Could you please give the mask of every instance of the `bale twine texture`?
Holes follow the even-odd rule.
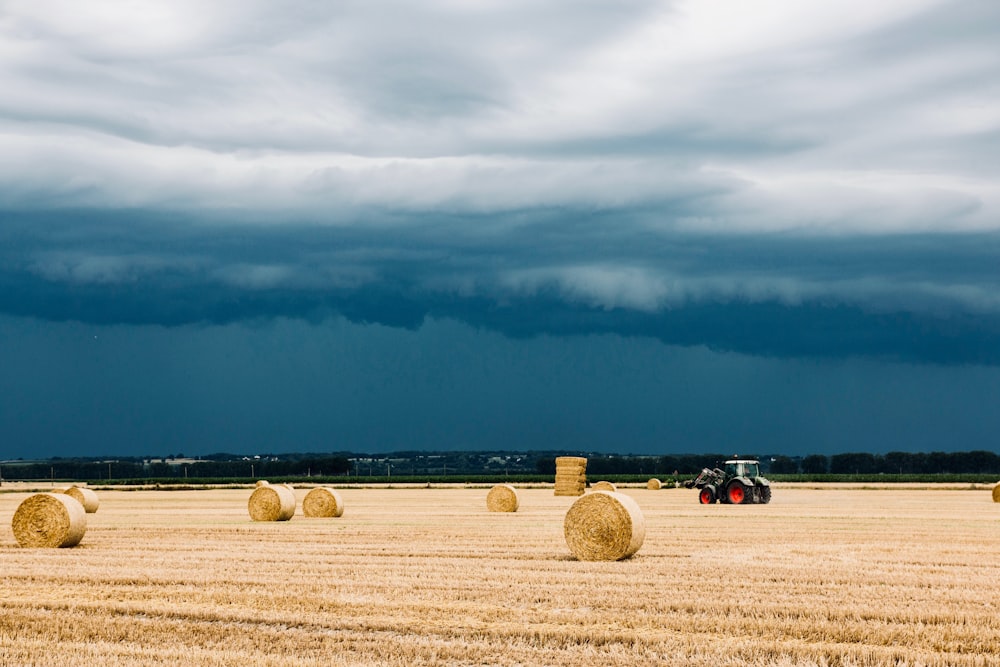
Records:
[[[344,505],[339,493],[333,489],[325,487],[318,487],[309,491],[304,498],[302,505],[303,514],[307,517],[340,517],[343,515]]]
[[[559,457],[555,458],[556,469],[554,490],[556,496],[579,496],[584,494],[586,483],[586,469],[587,459],[582,457]]]
[[[519,507],[519,500],[516,489],[512,485],[500,484],[492,487],[488,493],[486,501],[487,509],[492,512],[516,512]]]
[[[80,502],[71,496],[59,493],[39,493],[30,496],[20,503],[13,516],[12,527],[17,542],[23,547],[73,547],[81,542],[86,530],[86,512]]]
[[[285,521],[291,519],[294,514],[296,506],[296,499],[294,493],[288,488],[282,485],[268,485],[256,488],[249,498],[248,505],[249,513],[253,521]]]
[[[645,522],[641,510],[632,498],[622,493],[603,491],[598,491],[579,498],[567,512],[564,523],[564,535],[570,550],[577,559],[584,561],[616,561],[630,557],[639,550],[645,538]]]
[[[647,483],[647,489],[652,490],[659,490],[662,488],[662,484],[660,480],[655,478],[650,478]]]
[[[992,497],[994,502],[1000,503],[1000,481],[993,488],[992,493]]]
[[[603,491],[617,491],[616,487],[613,483],[606,481],[601,481],[596,482],[592,485],[591,489],[594,491],[602,490]]]
[[[64,489],[63,493],[76,499],[83,507],[86,513],[96,513],[99,507],[99,497],[92,489],[74,486]]]

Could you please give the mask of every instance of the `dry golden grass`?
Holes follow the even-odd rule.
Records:
[[[633,558],[615,563],[573,560],[563,536],[563,519],[574,499],[554,496],[550,488],[522,489],[517,513],[492,513],[483,506],[484,488],[340,489],[352,512],[335,522],[319,522],[298,516],[287,522],[252,522],[247,515],[247,490],[101,492],[101,512],[88,516],[87,538],[74,549],[27,549],[17,546],[10,529],[12,514],[28,492],[0,493],[0,664],[7,665],[314,665],[909,665],[995,665],[1000,659],[1000,515],[989,490],[794,488],[776,487],[772,504],[756,506],[700,506],[692,490],[618,489],[638,502],[646,522],[645,543]]]

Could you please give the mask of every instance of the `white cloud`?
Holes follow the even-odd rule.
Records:
[[[50,0],[8,3],[0,27],[0,85],[6,93],[0,105],[0,201],[9,206],[99,206],[269,211],[314,219],[322,210],[361,220],[371,207],[404,215],[435,210],[478,213],[540,207],[646,207],[657,223],[740,233],[802,228],[835,233],[999,229],[998,158],[976,153],[976,137],[997,132],[1000,88],[978,84],[1000,64],[989,33],[969,21],[936,40],[935,50],[920,49],[920,39],[948,5],[930,0],[895,0],[880,3],[776,0],[744,6],[710,0],[670,3],[567,5],[430,3],[390,7],[339,6],[275,8],[266,3],[146,3],[140,8],[100,2],[83,5]],[[698,211],[677,212],[670,204],[678,198],[699,199]],[[889,55],[879,50],[883,33],[902,44]]]
[[[682,307],[693,304],[738,302],[749,304],[775,303],[795,307],[807,302],[844,304],[875,312],[890,312],[900,309],[927,314],[947,314],[957,307],[964,311],[981,314],[1000,314],[1000,283],[978,284],[931,282],[917,278],[906,279],[875,271],[867,276],[822,280],[806,275],[720,270],[709,276],[686,275],[675,271],[613,265],[579,265],[510,271],[499,276],[498,283],[506,291],[517,296],[534,296],[553,289],[569,302],[607,310],[618,309],[651,312]],[[462,293],[476,293],[465,284]]]
[[[237,287],[252,289],[262,289],[287,286],[291,283],[295,272],[293,267],[267,264],[252,264],[240,263],[223,267],[213,272],[213,277],[226,284]]]
[[[618,308],[653,312],[663,306],[670,292],[669,286],[663,278],[643,268],[601,265],[591,265],[510,271],[500,277],[500,285],[514,293],[532,295],[552,286],[571,301],[609,310]]]
[[[190,271],[196,268],[199,263],[199,259],[188,257],[173,257],[148,253],[142,254],[118,254],[94,252],[73,251],[75,252],[47,252],[38,254],[30,260],[30,271],[48,281],[90,285],[113,285],[140,281],[163,271],[180,269]]]

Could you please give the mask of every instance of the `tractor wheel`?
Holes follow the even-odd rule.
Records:
[[[734,481],[727,487],[726,491],[728,500],[732,504],[742,504],[746,500],[748,495],[744,486],[740,481]]]
[[[770,486],[762,486],[760,489],[760,502],[765,504],[770,502],[771,498],[771,490]]]
[[[716,501],[714,489],[711,487],[703,487],[699,493],[699,502],[702,504],[712,504]]]

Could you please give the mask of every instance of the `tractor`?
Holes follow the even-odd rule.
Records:
[[[697,477],[684,483],[686,488],[699,488],[699,501],[703,504],[710,504],[717,502],[732,504],[769,503],[771,498],[770,481],[760,475],[758,461],[749,459],[733,459],[725,462],[724,469],[714,468],[715,469],[704,468]]]

